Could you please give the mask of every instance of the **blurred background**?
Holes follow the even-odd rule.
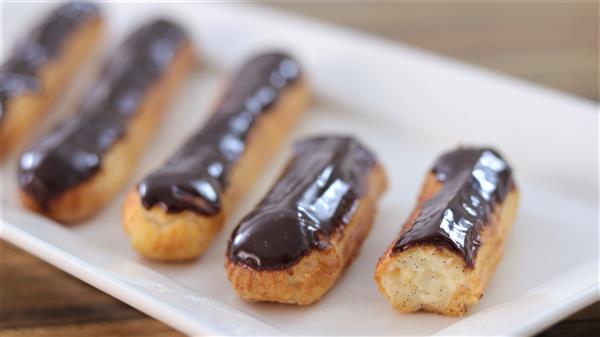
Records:
[[[492,70],[595,101],[599,101],[599,1],[577,2],[486,2],[477,3],[457,2],[398,3],[318,3],[300,2],[268,3],[264,5],[312,18],[346,26]],[[2,272],[0,278],[2,286],[15,291],[1,292],[0,331],[1,336],[128,336],[133,335],[156,336],[181,336],[176,331],[9,244],[0,242]],[[541,333],[542,336],[594,336],[600,329],[600,305],[596,303]]]
[[[502,73],[511,75],[596,101],[600,100],[599,87],[599,14],[598,1],[521,1],[490,1],[472,2],[458,1],[436,2],[419,2],[351,3],[318,3],[296,2],[268,3],[269,6],[301,15],[347,26],[419,48],[474,64]]]

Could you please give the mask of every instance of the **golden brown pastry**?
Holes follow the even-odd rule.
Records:
[[[461,148],[442,155],[428,174],[416,207],[411,216],[402,228],[398,238],[391,244],[378,263],[375,278],[379,289],[398,311],[411,312],[420,310],[455,316],[466,314],[468,307],[478,302],[502,255],[506,239],[517,213],[519,194],[512,176],[512,170],[499,153],[489,148]]]
[[[161,120],[168,102],[190,70],[194,62],[194,55],[186,34],[177,26],[164,20],[157,20],[142,27],[131,35],[114,53],[102,72],[97,84],[84,101],[77,113],[65,119],[24,153],[20,158],[18,175],[23,203],[29,208],[62,222],[73,222],[89,217],[113,198],[128,180],[142,152]]]
[[[245,193],[288,135],[307,106],[309,99],[309,90],[305,77],[300,72],[299,64],[289,56],[281,53],[269,53],[259,55],[243,65],[231,80],[211,119],[186,142],[167,163],[141,181],[137,187],[129,193],[123,210],[123,222],[135,248],[144,256],[161,261],[176,261],[196,258],[206,250],[241,196]]]
[[[97,7],[90,3],[75,2],[62,5],[51,13],[22,41],[2,66],[0,72],[0,159],[19,147],[30,135],[33,128],[37,126],[51,107],[64,92],[66,87],[88,58],[95,52],[104,29],[104,24]]]
[[[303,305],[317,301],[331,288],[357,254],[372,225],[376,210],[376,203],[386,188],[387,183],[384,171],[373,154],[354,138],[341,136],[325,136],[310,138],[296,143],[294,155],[281,176],[257,207],[244,218],[232,233],[228,246],[226,268],[231,283],[240,296],[249,301],[267,301]]]

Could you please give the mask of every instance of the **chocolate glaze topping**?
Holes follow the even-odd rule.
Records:
[[[258,119],[267,112],[289,85],[299,77],[299,64],[288,56],[280,53],[270,53],[257,56],[244,65],[231,80],[230,85],[212,117],[203,128],[193,135],[188,140],[165,165],[144,179],[137,187],[143,206],[148,209],[157,204],[167,212],[171,213],[189,210],[206,215],[214,215],[221,210],[221,196],[227,186],[231,170],[246,148],[247,137]]]
[[[187,40],[183,31],[173,24],[161,19],[144,26],[129,37],[114,54],[106,65],[96,86],[86,98],[76,114],[64,120],[39,142],[33,146],[20,157],[19,181],[23,190],[38,201],[42,207],[48,207],[49,202],[60,194],[92,177],[101,167],[103,154],[111,148],[125,133],[129,122],[142,103],[146,93],[171,64],[177,51]]]
[[[496,204],[502,203],[505,197],[514,186],[511,170],[508,164],[495,150],[487,148],[462,148],[444,154],[436,162],[432,171],[443,185],[440,191],[433,197],[425,202],[412,227],[401,235],[392,248],[393,253],[399,252],[409,247],[420,244],[430,244],[444,246],[462,255],[468,266],[473,268],[478,249],[481,244],[481,232],[484,226],[490,222]]]
[[[6,114],[6,105],[11,97],[17,96],[29,91],[42,90],[38,72],[44,66],[60,56],[65,43],[73,32],[83,23],[99,17],[99,10],[94,4],[79,2],[74,2],[63,5],[56,9],[20,43],[0,69],[0,123]]]
[[[333,136],[311,138],[295,144],[295,155],[288,164],[283,174],[256,208],[243,219],[232,234],[228,247],[229,260],[256,269],[270,270],[286,268],[297,263],[313,249],[325,249],[330,246],[332,235],[349,223],[358,205],[359,200],[366,191],[370,169],[375,162],[373,154],[356,140],[350,137]]]

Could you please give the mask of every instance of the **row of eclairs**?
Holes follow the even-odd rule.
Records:
[[[128,36],[105,60],[92,88],[82,97],[78,109],[35,138],[30,137],[40,122],[46,118],[77,76],[101,48],[106,22],[98,5],[78,2],[58,6],[24,38],[2,64],[0,127],[1,158],[21,150],[18,165],[19,194],[25,207],[66,225],[92,217],[128,185],[132,172],[164,118],[168,118],[169,103],[176,96],[186,77],[199,66],[197,50],[185,31],[175,23],[161,19],[144,24]],[[295,58],[281,51],[268,51],[254,56],[230,74],[208,120],[196,128],[181,146],[126,194],[121,220],[134,248],[149,259],[168,262],[194,260],[208,250],[228,218],[291,133],[310,103],[309,77]],[[246,300],[306,305],[319,300],[333,286],[359,252],[361,245],[372,229],[379,201],[388,185],[385,169],[371,148],[351,135],[324,134],[297,140],[287,164],[263,199],[236,225],[227,244],[225,270],[234,289]],[[374,266],[377,287],[396,309],[405,312],[426,311],[449,315],[461,315],[478,302],[502,255],[506,238],[517,213],[519,194],[509,164],[495,148],[463,146],[443,153],[427,172],[413,211]]]

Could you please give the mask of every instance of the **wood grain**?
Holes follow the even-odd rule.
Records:
[[[521,78],[596,101],[600,99],[598,84],[598,3],[594,1],[585,3],[548,2],[508,3],[496,2],[474,3],[457,2],[451,3],[379,3],[375,4],[347,3],[285,3],[272,5],[297,13],[349,26],[414,46]],[[9,244],[0,241],[0,336],[182,336],[178,332]],[[543,332],[540,336],[594,336],[600,329],[600,303],[596,303]]]
[[[181,336],[171,328],[141,313],[135,309],[88,285],[33,256],[3,241],[0,241],[0,261],[1,265],[0,282],[0,336],[129,336],[133,335],[156,336]]]

